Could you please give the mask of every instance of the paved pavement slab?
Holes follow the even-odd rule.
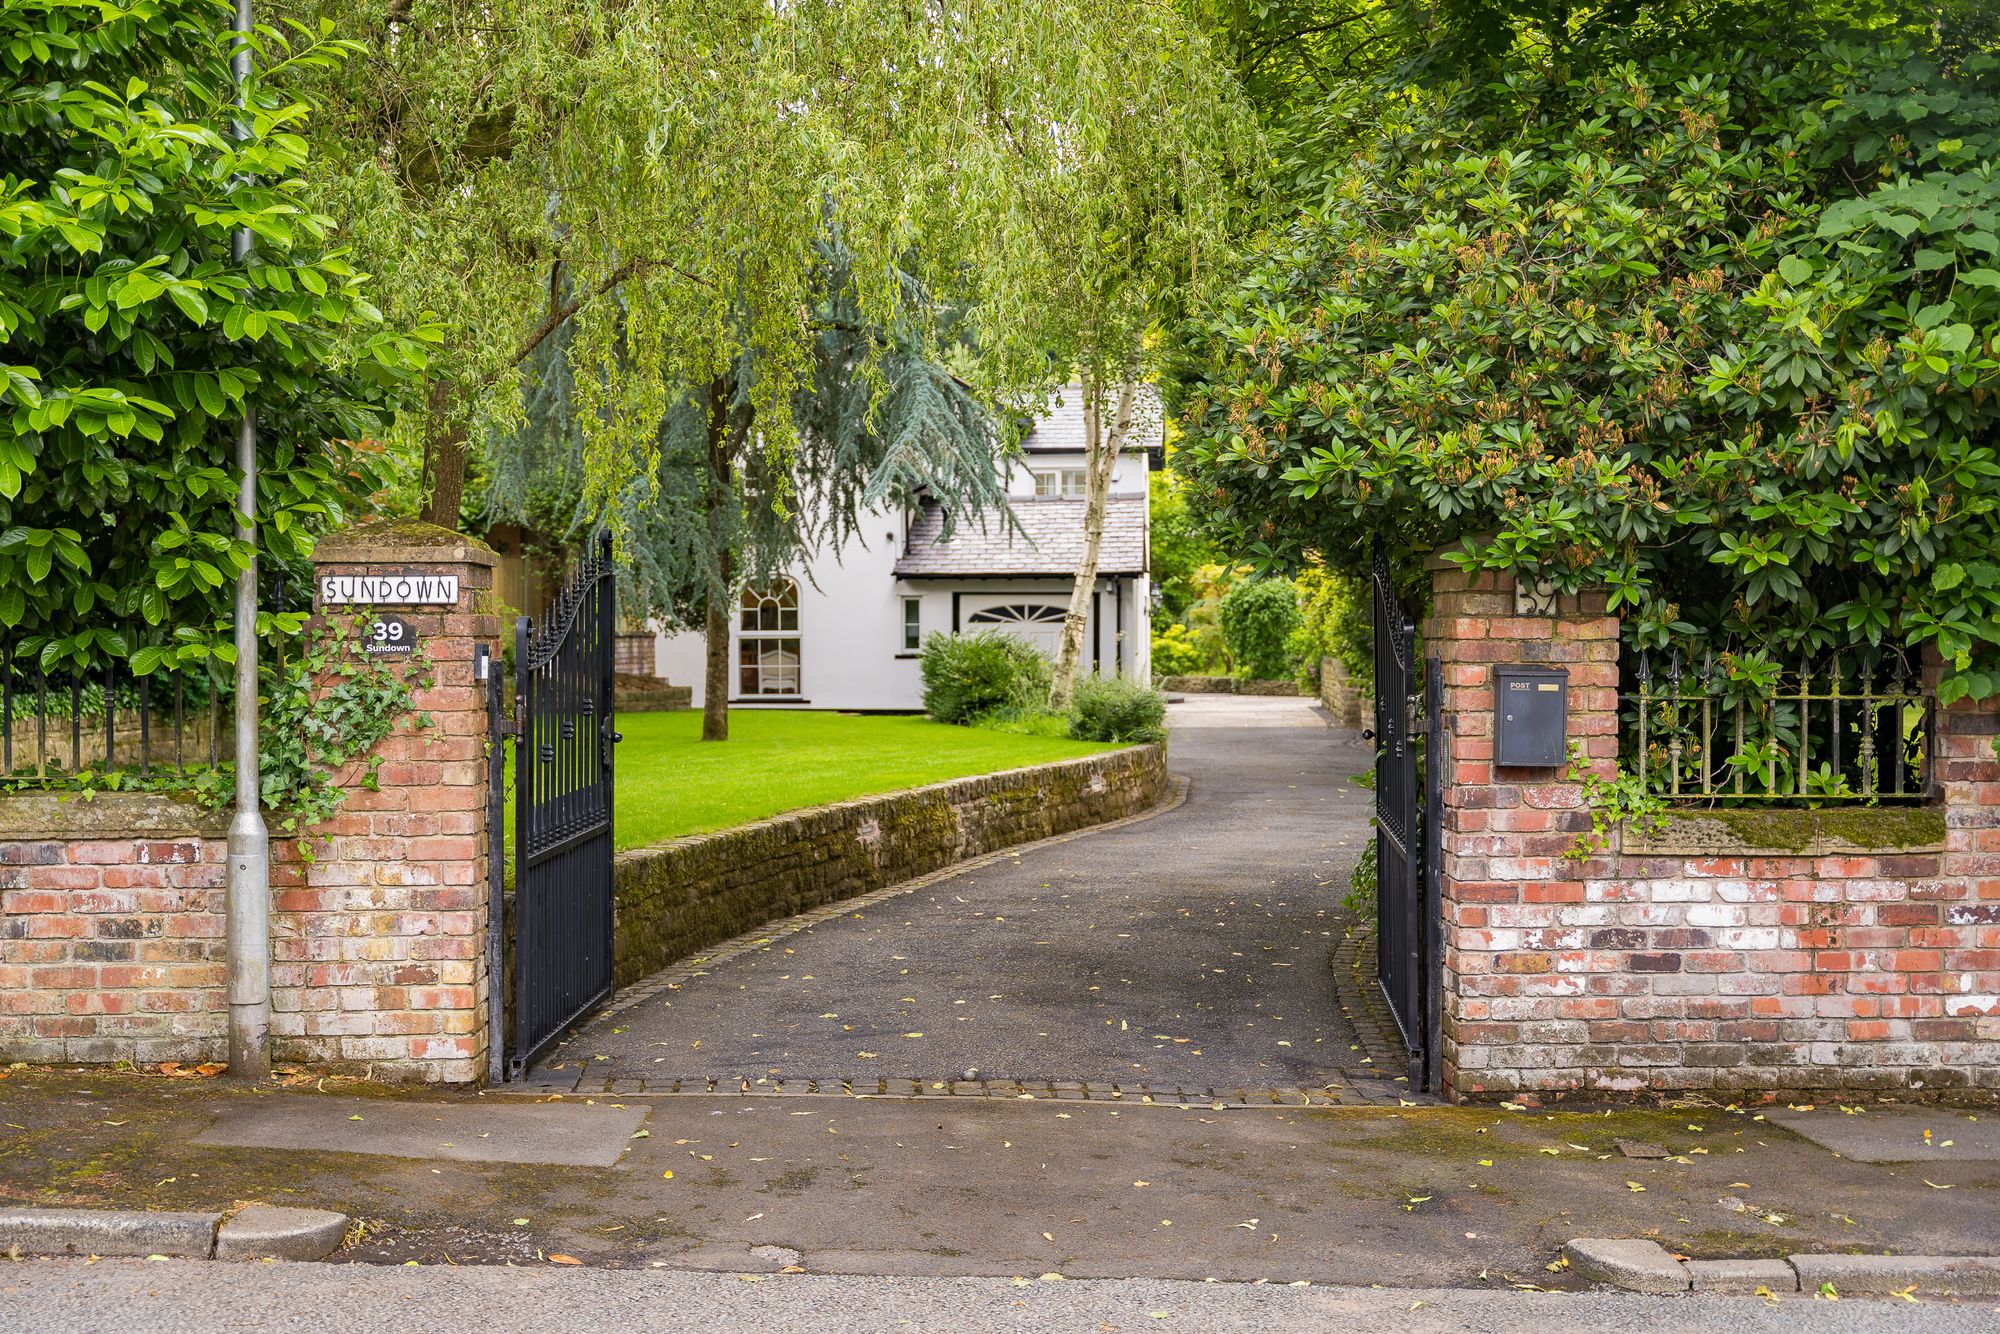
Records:
[[[1333,729],[1302,699],[1217,696],[1174,708],[1168,762],[1194,781],[1185,803],[1150,820],[1038,846],[783,936],[586,1027],[541,1064],[616,1080],[818,1081],[964,1078],[1106,1082],[1191,1089],[1312,1087],[1342,1074],[1405,1074],[1348,1010],[1380,1004],[1372,994],[1339,995],[1329,955],[1349,920],[1338,905],[1369,833],[1373,794],[1348,780],[1372,766],[1372,748],[1354,733]]]
[[[212,1125],[194,1137],[196,1144],[355,1153],[403,1158],[588,1167],[614,1166],[645,1119],[646,1109],[571,1104],[431,1103],[368,1098],[336,1098],[302,1094],[226,1104]]]
[[[1642,1237],[1699,1260],[1853,1250],[1941,1255],[1987,1252],[2000,1234],[2000,1165],[1965,1163],[1950,1171],[1843,1160],[1744,1109],[1573,1110],[1428,1107],[1234,1110],[971,1098],[865,1100],[835,1096],[662,1097],[616,1168],[547,1166],[193,1143],[207,1123],[278,1096],[233,1083],[66,1071],[12,1071],[0,1088],[0,1198],[93,1207],[198,1210],[249,1200],[340,1210],[370,1224],[343,1256],[380,1263],[537,1263],[551,1253],[622,1267],[696,1263],[724,1248],[789,1247],[810,1271],[908,1275],[1067,1275],[1403,1285],[1582,1282],[1548,1266],[1572,1237]],[[1615,1152],[1619,1137],[1651,1140],[1675,1152],[1666,1160],[1627,1160]],[[456,1100],[470,1124],[493,1104],[469,1093]],[[370,1097],[359,1114],[394,1104]],[[574,1098],[531,1108],[577,1108]]]
[[[2000,1163],[2000,1111],[1930,1105],[1826,1104],[1804,1109],[1773,1110],[1766,1118],[1848,1159],[1869,1163],[1936,1163],[1942,1166],[1965,1162]]]

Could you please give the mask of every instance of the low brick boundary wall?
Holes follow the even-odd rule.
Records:
[[[205,812],[188,803],[154,795],[21,793],[0,798],[0,1061],[93,1063],[221,1060],[226,1052],[226,1017],[223,897],[228,813]]]
[[[1601,591],[1561,597],[1553,609],[1530,610],[1504,577],[1436,565],[1424,647],[1442,660],[1447,771],[1441,833],[1443,1074],[1453,1098],[1502,1098],[1525,1091],[1592,1096],[1713,1091],[1727,1094],[2000,1091],[2000,763],[1992,744],[2000,723],[1994,704],[1961,701],[1940,714],[1937,803],[1920,808],[1675,812],[1660,829],[1614,828],[1605,846],[1579,856],[1578,839],[1592,827],[1583,789],[1567,768],[1515,769],[1496,763],[1494,665],[1507,662],[1569,668],[1567,733],[1599,778],[1614,774],[1619,744],[1619,624]]]
[[[938,870],[967,858],[1136,814],[1158,803],[1169,791],[1164,746],[1153,743],[1074,760],[967,778],[795,812],[747,825],[620,853],[616,865],[616,982],[621,988],[690,955],[766,923]]]

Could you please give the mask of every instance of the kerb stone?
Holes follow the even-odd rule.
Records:
[[[1902,1292],[1914,1287],[1918,1295],[2000,1295],[2000,1257],[1960,1256],[1796,1255],[1788,1258],[1798,1275],[1801,1292],[1818,1292],[1824,1283],[1831,1283],[1838,1294]]]
[[[1656,1242],[1637,1239],[1578,1238],[1566,1244],[1564,1251],[1573,1272],[1586,1279],[1641,1293],[1662,1294],[1689,1291],[1690,1281],[1686,1267]]]
[[[0,1210],[0,1250],[15,1249],[26,1255],[170,1256],[180,1258],[209,1258],[221,1215],[212,1213],[23,1208]]]
[[[1798,1276],[1789,1263],[1779,1259],[1728,1259],[1724,1260],[1692,1260],[1685,1263],[1694,1291],[1754,1295],[1760,1288],[1772,1293],[1795,1292],[1799,1287]]]

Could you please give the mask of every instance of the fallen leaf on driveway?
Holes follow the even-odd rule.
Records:
[[[551,1263],[566,1265],[581,1265],[582,1261],[575,1257],[564,1254],[552,1254],[547,1257]]]

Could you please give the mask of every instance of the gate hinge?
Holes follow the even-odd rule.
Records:
[[[517,720],[513,716],[502,715],[498,720],[497,735],[501,737],[518,737],[521,733],[521,729]]]

